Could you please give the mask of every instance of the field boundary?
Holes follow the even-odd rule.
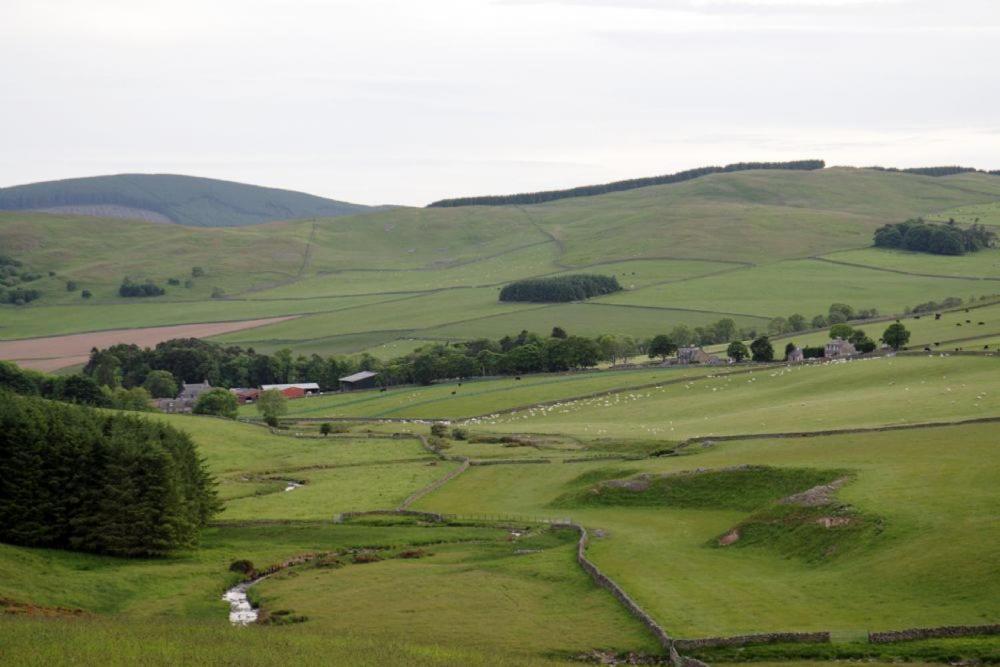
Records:
[[[570,522],[563,524],[554,524],[555,527],[571,528],[577,530],[579,535],[576,558],[578,563],[600,587],[607,589],[625,606],[628,611],[645,625],[654,635],[665,650],[670,651],[673,647],[673,640],[662,626],[661,626],[613,580],[602,572],[598,566],[588,559],[586,553],[589,542],[589,535],[585,527],[577,523]]]
[[[859,427],[843,429],[833,429],[817,431],[787,432],[706,436],[697,436],[683,441],[676,448],[680,449],[695,444],[723,441],[730,441],[767,439],[823,437],[847,434],[855,434],[933,428],[938,428],[1000,422],[1000,416],[991,416],[955,421],[917,423],[913,424],[898,424],[874,427]]]
[[[899,269],[894,269],[838,260],[831,259],[821,256],[814,256],[807,258],[814,260],[832,264],[845,266],[899,274],[908,276],[960,280],[987,281],[1000,282],[1000,277],[976,276],[962,276],[922,273],[906,271]]]

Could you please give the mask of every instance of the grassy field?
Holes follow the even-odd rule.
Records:
[[[344,510],[389,509],[457,469],[399,432],[427,434],[427,423],[345,422],[342,433],[321,439],[316,422],[299,422],[277,435],[257,425],[181,415],[151,415],[192,433],[227,505],[195,550],[160,559],[129,559],[0,545],[0,662],[16,664],[289,664],[558,664],[591,649],[656,651],[652,636],[574,563],[574,535],[523,518],[573,518],[591,530],[590,557],[674,635],[684,637],[789,630],[832,630],[837,641],[860,641],[866,630],[995,622],[999,616],[996,425],[989,423],[829,436],[719,440],[712,436],[873,427],[1000,416],[1000,358],[935,354],[764,368],[684,368],[539,375],[323,396],[290,402],[290,419],[450,419],[465,424],[471,439],[444,441],[445,454],[492,465],[473,465],[416,503],[416,508],[460,515],[444,525],[396,517],[332,522]],[[764,328],[772,316],[823,314],[834,300],[891,313],[927,300],[997,293],[996,250],[950,259],[869,249],[874,228],[918,215],[989,216],[1000,199],[1000,179],[978,173],[940,178],[840,168],[811,172],[746,172],[528,207],[400,208],[344,217],[230,229],[201,229],[34,214],[0,213],[0,245],[42,274],[43,299],[26,307],[0,306],[0,339],[96,330],[298,314],[297,319],[219,337],[223,342],[322,354],[368,351],[385,359],[424,343],[565,327],[570,333],[645,336],[732,316],[739,326]],[[221,592],[237,579],[228,565],[245,557],[261,567],[317,552],[336,555],[265,580],[250,590],[266,611],[308,618],[287,626],[229,628]],[[626,291],[590,303],[498,304],[497,286],[515,278],[579,271],[615,274]],[[913,347],[940,341],[939,349],[1000,343],[1000,304],[906,321]],[[196,265],[208,274],[153,300],[126,301],[114,295],[122,277],[187,280]],[[830,480],[842,485],[813,507],[780,500]],[[907,653],[896,646],[882,656],[942,660],[943,652]],[[64,287],[70,278],[95,293],[88,303]],[[812,344],[824,342],[826,331],[779,339]],[[760,653],[758,658],[803,660],[800,654]],[[876,338],[889,322],[861,326]],[[735,530],[739,539],[723,548],[717,540]],[[358,552],[373,553],[375,562],[355,562]],[[2,613],[27,608],[37,619]]]
[[[262,583],[259,593],[266,606],[282,606],[309,617],[314,632],[338,636],[364,628],[374,636],[415,637],[438,643],[459,639],[463,648],[479,652],[494,651],[541,655],[561,653],[570,658],[581,646],[623,651],[633,650],[656,651],[652,638],[605,592],[595,587],[574,561],[575,531],[529,533],[512,541],[429,545],[430,556],[416,559],[390,559],[363,565],[308,569],[289,577],[281,577]]]
[[[1000,284],[976,279],[946,279],[898,274],[874,269],[840,265],[817,260],[793,260],[689,281],[682,284],[658,286],[632,292],[599,297],[605,303],[696,308],[709,304],[718,311],[741,313],[765,317],[786,317],[797,312],[811,319],[814,315],[826,313],[830,304],[837,301],[848,303],[857,309],[875,308],[884,313],[902,312],[903,307],[954,296],[963,298],[999,293]]]
[[[960,256],[946,256],[883,248],[867,248],[863,249],[832,253],[819,259],[881,269],[908,274],[914,274],[954,278],[991,279],[991,283],[1000,293],[1000,249],[994,248],[986,249]],[[956,281],[956,289],[968,283]],[[960,291],[959,296],[964,296]]]
[[[591,557],[677,637],[694,637],[774,630],[833,630],[839,639],[858,639],[869,629],[961,623],[991,623],[1000,612],[998,582],[991,573],[1000,561],[1000,537],[994,511],[1000,471],[992,462],[995,448],[994,424],[798,439],[729,441],[687,456],[654,460],[550,466],[500,466],[475,468],[420,502],[421,507],[442,511],[570,512],[573,518],[603,532],[590,546]],[[746,464],[824,471],[849,468],[856,478],[839,492],[838,499],[881,521],[881,533],[855,544],[843,537],[831,555],[811,562],[765,546],[717,548],[713,541],[747,517],[747,510],[736,509],[720,495],[716,506],[686,507],[665,503],[647,507],[582,506],[552,509],[563,494],[598,480],[626,477],[641,472],[660,473]],[[794,532],[787,539],[806,539]]]
[[[552,406],[471,420],[468,425],[490,431],[556,433],[586,437],[683,438],[702,436],[825,430],[1000,416],[1000,358],[919,356],[822,363],[756,371],[749,375],[729,375],[639,390],[626,390],[609,396],[567,401]]]
[[[801,312],[812,317],[836,300],[891,313],[927,299],[996,292],[992,282],[973,279],[997,274],[995,251],[950,259],[873,254],[867,247],[876,226],[916,215],[929,216],[961,207],[986,210],[1000,200],[997,178],[975,173],[943,178],[839,168],[812,172],[765,171],[715,175],[683,183],[524,207],[399,208],[343,217],[220,229],[22,213],[0,213],[0,244],[44,277],[32,284],[44,294],[33,306],[0,307],[0,337],[8,339],[106,329],[303,314],[300,321],[224,338],[270,350],[287,345],[305,353],[338,354],[392,349],[395,342],[415,338],[450,339],[503,335],[526,329],[544,332],[557,325],[576,333],[651,336],[681,324],[698,327],[734,313],[739,326],[763,328],[767,318]],[[578,271],[615,274],[627,291],[592,303],[536,307],[497,303],[496,288],[516,278]],[[154,300],[123,300],[115,292],[125,276],[182,282]],[[809,260],[831,253],[833,259],[901,271],[969,278],[944,280]],[[85,287],[95,295],[86,302],[78,294]],[[203,267],[206,276],[191,278],[194,266]],[[77,282],[77,291],[67,292],[66,280]],[[226,298],[209,298],[219,288]]]
[[[934,313],[898,318],[912,335],[907,347],[912,350],[929,346],[935,351],[953,351],[957,347],[967,350],[982,350],[984,345],[992,343],[1000,334],[1000,304],[990,303],[979,307],[962,307],[942,313],[939,319]],[[782,357],[785,345],[790,341],[799,346],[820,346],[830,339],[828,329],[787,334],[772,338],[777,357]],[[875,322],[854,322],[852,326],[865,332],[868,336],[877,341],[894,319]],[[721,352],[725,350],[726,345],[708,346],[711,351]]]
[[[951,219],[964,226],[974,224],[993,225],[1000,225],[1000,205],[996,202],[981,204],[972,204],[944,210],[927,216],[929,221],[946,222]]]
[[[700,376],[719,371],[710,368],[688,367],[554,374],[524,375],[519,381],[513,377],[437,384],[425,387],[401,387],[382,392],[376,390],[350,393],[337,393],[289,402],[289,417],[294,417],[439,418],[448,419],[475,416],[537,403],[619,389]],[[257,416],[255,406],[247,405],[240,408],[241,416]]]

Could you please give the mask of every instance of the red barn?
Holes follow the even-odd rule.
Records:
[[[261,391],[277,390],[290,399],[297,399],[305,396],[319,393],[319,385],[316,383],[294,383],[292,384],[284,384],[262,385]]]

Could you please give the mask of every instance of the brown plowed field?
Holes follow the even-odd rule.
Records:
[[[289,320],[298,316],[279,317],[240,321],[188,324],[156,327],[114,330],[40,338],[0,341],[0,359],[11,360],[23,367],[44,371],[50,371],[87,362],[91,348],[103,348],[119,343],[134,344],[144,347],[151,347],[161,342],[176,338],[204,338]]]

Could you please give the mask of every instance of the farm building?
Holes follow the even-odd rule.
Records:
[[[258,399],[261,390],[253,388],[231,388],[230,392],[236,396],[238,403],[242,404],[253,403]]]
[[[857,354],[856,348],[851,343],[840,338],[837,338],[826,343],[825,347],[824,356],[826,359],[848,357]]]
[[[367,389],[377,387],[377,379],[378,373],[369,371],[362,371],[339,379],[341,390],[346,391],[361,389]]]
[[[804,360],[804,353],[802,349],[798,347],[794,347],[786,356],[786,360],[789,362],[800,362]]]
[[[290,383],[288,384],[274,384],[261,386],[261,391],[277,390],[290,399],[301,398],[305,396],[319,393],[319,385],[316,383]]]
[[[176,413],[183,412],[187,413],[191,412],[199,397],[204,393],[212,389],[212,387],[206,379],[203,383],[183,383],[181,390],[176,398],[172,399],[166,398],[156,399],[152,402],[156,408],[163,412],[172,413]]]
[[[200,395],[212,389],[212,387],[207,379],[202,383],[183,383],[182,388],[177,398],[178,401],[196,401]]]
[[[714,365],[722,363],[721,359],[704,351],[701,347],[692,346],[682,347],[678,349],[676,363],[679,364],[691,364],[696,363]]]

